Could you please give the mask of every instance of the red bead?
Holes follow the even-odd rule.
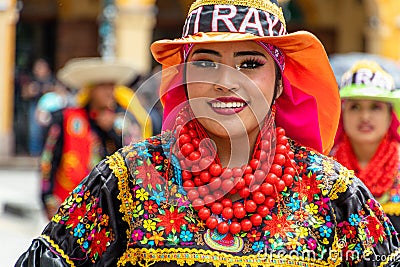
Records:
[[[228,168],[227,168],[223,169],[223,170],[220,176],[222,180],[223,179],[229,179],[233,176],[233,172],[232,169]]]
[[[208,186],[211,191],[214,191],[220,189],[221,187],[222,182],[220,178],[216,177],[212,177],[214,178],[211,178],[209,183]]]
[[[196,191],[198,190],[192,189],[188,191],[187,194],[188,199],[191,201],[195,200],[195,199],[199,198],[199,193]]]
[[[189,130],[192,129],[196,128],[195,127],[195,123],[192,121],[190,121],[186,124]]]
[[[191,180],[192,176],[192,173],[190,171],[184,170],[182,172],[182,177],[183,181]]]
[[[223,180],[221,186],[221,190],[222,188],[223,192],[229,192],[234,188],[234,184],[233,181],[229,180]]]
[[[223,200],[221,199],[225,196],[224,192],[221,191],[221,190],[217,190],[213,192],[213,194],[216,200]]]
[[[272,164],[270,171],[270,173],[272,173],[276,175],[277,177],[281,177],[282,175],[282,166],[281,166],[277,164]]]
[[[188,132],[188,133],[191,138],[195,138],[198,137],[197,131],[196,131],[192,129],[191,128]]]
[[[202,156],[202,158],[204,158],[210,156],[211,156],[211,152],[207,147],[201,146],[201,142],[200,141],[199,147],[198,149]],[[208,165],[207,166],[208,168]]]
[[[212,176],[211,175],[208,171],[204,171],[200,173],[200,180],[205,184],[207,184],[210,180]]]
[[[179,136],[178,143],[181,148],[184,144],[192,142],[191,141],[191,137],[187,134],[183,134]]]
[[[294,152],[293,151],[289,151],[288,150],[287,155],[290,159],[294,159]]]
[[[242,231],[247,232],[251,230],[252,226],[252,222],[248,219],[245,219],[241,221],[241,227]]]
[[[254,173],[255,181],[259,183],[262,183],[266,178],[266,173],[262,170],[256,170]]]
[[[285,135],[286,134],[284,129],[281,127],[277,127],[276,130],[276,134],[279,135]]]
[[[281,178],[284,182],[287,187],[290,187],[293,183],[293,176],[289,174],[283,174],[282,178]]]
[[[250,159],[249,166],[254,170],[256,170],[259,166],[260,161],[257,159],[252,159],[251,161]]]
[[[250,189],[247,187],[243,188],[239,190],[239,195],[243,198],[245,199],[250,196]]]
[[[272,173],[268,173],[265,181],[273,185],[274,184],[278,181],[278,176],[277,178],[276,174]]]
[[[246,211],[244,207],[245,206],[236,206],[238,207],[234,207],[233,212],[234,212],[234,216],[239,219],[244,218],[246,215]]]
[[[237,193],[239,191],[237,189],[233,187],[229,192],[229,194],[233,195]]]
[[[265,138],[264,140],[261,140],[260,144],[260,148],[264,151],[266,151],[270,149],[270,141],[269,141],[271,137],[270,133],[266,133]]]
[[[198,161],[201,157],[201,156],[200,152],[196,151],[194,151],[190,153],[189,156],[189,160],[193,161],[194,162]]]
[[[282,192],[285,188],[286,186],[284,181],[280,179],[279,179],[277,183],[275,185],[277,189],[278,192]]]
[[[207,156],[208,157],[202,157],[199,162],[198,164],[201,170],[205,170],[212,164],[213,160],[211,157]],[[200,150],[199,152],[202,154]]]
[[[294,168],[292,167],[285,167],[284,172],[284,174],[288,174],[292,176],[293,177],[295,176],[296,172]]]
[[[215,164],[211,164],[211,167],[210,165],[209,170],[210,174],[216,177],[220,176],[220,175],[222,171],[222,169],[221,165],[214,163]]]
[[[200,139],[198,138],[193,138],[191,142],[195,148],[196,149],[198,149],[200,144]]]
[[[182,153],[185,157],[189,155],[194,151],[194,146],[190,143],[186,143],[182,145],[181,150]]]
[[[209,194],[209,190],[208,187],[203,185],[203,186],[198,187],[198,189],[197,189],[200,196],[200,197],[204,197]]]
[[[275,154],[274,159],[273,163],[274,161],[274,163],[279,165],[282,166],[283,166],[286,161],[286,157],[282,154]]]
[[[254,157],[259,160],[263,162],[264,161],[267,159],[268,155],[266,151],[262,150],[257,150],[255,153]]]
[[[266,205],[260,205],[262,206],[258,206],[257,211],[258,214],[263,218],[265,218],[268,214],[269,216],[270,211],[269,211],[268,207],[264,206]]]
[[[255,192],[254,194],[253,192],[252,199],[256,204],[260,204],[264,203],[265,199],[265,195],[261,192]]]
[[[229,227],[229,229],[230,233],[234,235],[235,234],[239,233],[241,230],[241,224],[237,222],[232,222]]]
[[[199,199],[194,199],[196,200],[192,201],[192,205],[195,210],[199,210],[204,207],[204,201],[202,199],[198,198]]]
[[[243,170],[240,168],[234,168],[232,169],[233,175],[232,173],[233,177],[242,177],[243,173]]]
[[[210,217],[206,220],[206,224],[207,228],[211,229],[215,229],[216,228],[218,224],[218,220],[214,217]]]
[[[217,227],[217,231],[221,234],[226,234],[229,230],[229,225],[225,222],[220,222]]]
[[[246,200],[244,206],[246,211],[250,213],[251,213],[255,212],[257,208],[257,204],[252,200]]]
[[[274,191],[274,187],[270,183],[267,182],[263,183],[260,187],[260,191],[266,196],[271,195]]]
[[[221,204],[222,203],[224,207],[232,207],[232,200],[228,198],[224,198],[221,200]]]
[[[228,220],[232,218],[233,216],[233,209],[230,207],[224,207],[221,214],[222,214],[223,217]]]
[[[216,202],[212,204],[211,209],[212,213],[217,214],[217,215],[221,214],[221,213],[224,208],[222,204],[218,202]]]
[[[285,145],[281,144],[277,144],[276,146],[275,153],[278,154],[285,154],[287,153],[287,149]]]
[[[183,184],[184,189],[187,190],[194,187],[195,185],[193,181],[191,180],[186,180],[188,181],[184,181]]]
[[[284,135],[279,135],[277,138],[277,142],[278,144],[282,144],[286,146],[288,143],[288,138]]]
[[[266,205],[270,210],[274,207],[275,203],[275,199],[272,197],[266,197],[266,199],[264,203],[265,207]]]
[[[194,183],[196,187],[200,187],[204,185],[204,184],[201,180],[199,176],[196,176],[193,180]]]
[[[239,207],[244,207],[242,203],[240,202],[234,202],[232,207],[234,208]]]
[[[246,165],[243,166],[242,169],[244,173],[244,175],[248,174],[252,174],[253,170],[251,166],[246,164]]]
[[[205,204],[205,205],[210,207],[215,201],[215,197],[212,195],[206,195],[206,197],[205,195],[203,199]]]
[[[237,177],[233,180],[235,181],[233,182],[236,189],[239,190],[245,187],[246,185],[246,184],[245,180],[241,177]]]
[[[252,185],[255,181],[255,176],[252,174],[246,174],[244,177],[245,182],[247,186],[248,186]]]
[[[207,220],[211,215],[211,213],[209,209],[205,207],[203,207],[199,209],[198,214],[199,218],[203,220]]]
[[[186,134],[188,133],[188,129],[187,126],[181,126],[179,132],[178,130],[179,135]]]
[[[250,218],[250,222],[251,220],[252,225],[257,226],[261,225],[262,221],[262,219],[261,215],[260,215],[257,213],[253,214]]]

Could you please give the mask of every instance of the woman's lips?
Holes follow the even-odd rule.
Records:
[[[368,133],[373,131],[374,129],[374,127],[370,124],[364,124],[366,123],[362,124],[358,126],[358,130],[361,132]]]
[[[222,115],[230,115],[235,114],[240,112],[248,105],[246,101],[240,98],[234,97],[222,97],[218,98],[208,102],[211,107],[213,110],[215,112]]]

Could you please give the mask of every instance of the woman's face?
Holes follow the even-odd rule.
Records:
[[[92,107],[94,107],[98,109],[113,109],[115,104],[114,95],[113,95],[115,84],[111,82],[108,83],[106,82],[98,84],[96,84],[93,88],[92,87],[90,92],[91,96],[91,103]]]
[[[344,130],[352,142],[367,144],[380,142],[388,130],[391,122],[390,104],[384,102],[368,100],[345,100],[343,104],[343,118]]]
[[[259,131],[259,127],[269,110],[274,93],[276,75],[275,70],[275,62],[263,48],[253,41],[243,41],[245,42],[205,44],[198,44],[193,47],[188,57],[186,72],[187,89],[191,107],[197,118],[209,133],[224,138],[241,136]],[[281,85],[278,94],[282,93]]]

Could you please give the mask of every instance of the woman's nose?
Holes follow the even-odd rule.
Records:
[[[226,65],[220,65],[218,72],[217,78],[214,84],[215,89],[217,90],[226,91],[224,92],[233,91],[239,89],[239,78],[241,73],[237,70],[236,69]]]

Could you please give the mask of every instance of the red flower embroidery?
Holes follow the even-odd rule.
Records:
[[[247,238],[248,238],[250,242],[254,242],[260,240],[261,234],[262,233],[256,230],[251,231],[253,232],[247,234]]]
[[[106,249],[107,248],[107,244],[110,240],[109,236],[109,232],[108,234],[105,229],[102,229],[100,232],[94,235],[92,242],[90,246],[91,248],[90,257],[97,256],[101,256]]]
[[[348,224],[342,228],[342,233],[347,237],[345,238],[351,239],[355,238],[357,234],[357,232],[354,226]]]
[[[386,237],[384,233],[384,228],[377,218],[372,216],[368,216],[367,219],[367,227],[371,236],[374,238],[375,243],[377,243],[378,242],[380,237],[381,237],[384,239],[386,239]]]
[[[137,166],[136,170],[137,168],[138,173],[136,176],[137,178],[142,179],[143,188],[148,188],[148,185],[152,186],[151,187],[151,188],[155,188],[157,184],[163,185],[164,181],[157,170],[155,168],[152,164],[148,164],[147,162],[144,162],[142,166]]]
[[[294,223],[292,221],[288,221],[287,219],[287,215],[279,216],[275,214],[272,214],[272,219],[267,221],[264,221],[266,225],[263,229],[263,230],[268,231],[270,232],[270,236],[274,236],[275,234],[279,234],[282,238],[286,237],[286,233],[289,232],[293,232],[290,226]]]
[[[69,218],[66,224],[71,226],[74,227],[80,222],[82,221],[85,216],[86,212],[86,203],[83,203],[81,207],[77,208],[74,210],[69,214]]]
[[[157,212],[158,210],[158,206],[153,200],[149,200],[144,202],[144,208],[148,213],[152,214]]]
[[[310,201],[311,202],[314,198],[314,194],[318,194],[322,191],[318,187],[318,186],[320,182],[316,180],[316,175],[315,173],[308,177],[307,175],[303,175],[301,180],[295,182],[295,186],[292,191],[298,192],[301,196],[307,196],[309,202]]]
[[[164,158],[165,157],[161,156],[160,152],[156,151],[158,152],[153,152],[152,154],[153,162],[155,162],[156,164],[160,164],[163,160]]]
[[[178,232],[180,232],[180,226],[185,224],[188,222],[184,219],[185,213],[178,213],[178,210],[173,210],[172,212],[169,210],[165,210],[165,215],[159,215],[157,216],[161,221],[157,223],[157,226],[163,226],[165,229],[165,233],[168,235],[172,230],[173,229]]]

